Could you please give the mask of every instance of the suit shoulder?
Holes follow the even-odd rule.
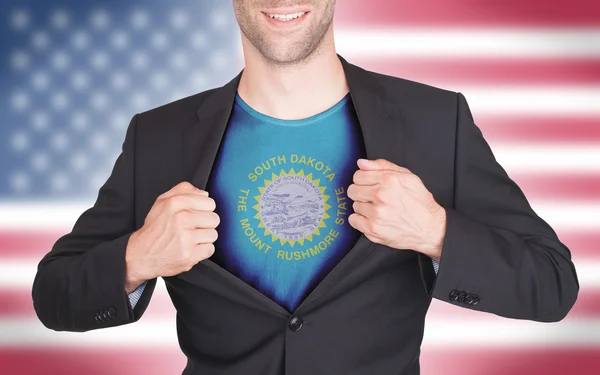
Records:
[[[381,73],[367,70],[379,83],[390,97],[395,97],[401,100],[410,102],[414,100],[422,103],[423,102],[434,105],[438,103],[447,105],[448,101],[456,106],[457,92],[452,90],[404,78],[388,75]]]
[[[212,88],[174,101],[173,101],[142,112],[138,114],[139,121],[145,124],[156,123],[162,123],[167,120],[171,123],[185,123],[185,120],[195,120],[196,112],[201,105],[217,88]]]

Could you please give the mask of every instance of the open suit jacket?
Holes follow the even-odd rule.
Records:
[[[292,313],[207,258],[185,273],[163,278],[177,313],[177,333],[181,349],[189,360],[182,374],[265,375],[314,375],[337,374],[418,375],[425,316],[432,297],[462,307],[512,318],[549,322],[563,319],[577,299],[579,285],[569,249],[560,242],[552,228],[533,211],[523,193],[499,165],[476,124],[463,94],[372,72],[351,64],[338,54],[343,66],[364,138],[368,159],[382,158],[405,167],[421,178],[438,203],[446,209],[447,221],[439,272],[436,276],[430,258],[410,249],[395,249],[369,241],[363,234],[347,254]],[[150,279],[137,305],[132,309],[124,287],[126,247],[130,234],[140,228],[157,197],[183,180],[204,189],[231,112],[241,72],[227,84],[134,116],[127,130],[121,152],[106,183],[100,188],[96,202],[78,218],[71,232],[60,238],[39,264],[32,291],[35,313],[46,327],[59,331],[87,331],[137,322],[149,304],[157,279]]]

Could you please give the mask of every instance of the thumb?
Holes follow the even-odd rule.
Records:
[[[357,164],[360,169],[367,170],[374,170],[378,169],[393,170],[403,172],[409,171],[405,168],[397,165],[387,160],[383,159],[378,159],[370,160],[361,158],[357,160]]]

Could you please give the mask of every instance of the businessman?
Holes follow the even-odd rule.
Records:
[[[189,360],[182,374],[343,375],[375,374],[416,375],[420,372],[419,356],[426,314],[432,297],[465,308],[511,318],[553,323],[564,318],[575,302],[580,287],[569,251],[551,227],[533,211],[523,193],[498,163],[474,120],[463,94],[361,69],[335,52],[333,25],[335,0],[233,0],[233,5],[241,33],[245,68],[227,84],[133,116],[110,177],[100,189],[95,204],[81,215],[71,232],[60,238],[39,264],[32,292],[35,310],[43,325],[57,331],[85,331],[135,323],[149,305],[158,277],[162,277],[177,313],[177,331],[180,347]]]

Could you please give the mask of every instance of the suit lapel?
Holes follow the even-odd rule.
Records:
[[[344,69],[350,91],[350,95],[356,110],[364,140],[367,158],[371,159],[384,158],[402,166],[401,153],[401,118],[400,111],[396,104],[386,99],[384,89],[372,74],[361,68],[347,62],[342,56],[338,55]],[[198,120],[187,125],[183,131],[183,165],[186,179],[199,188],[205,189],[231,114],[237,89],[243,70],[226,85],[216,89],[206,98],[197,111]],[[356,243],[341,260],[299,305],[295,312],[306,309],[360,264],[375,248],[374,244],[363,234]],[[209,259],[199,263],[211,268],[233,283],[249,293],[262,305],[277,313],[289,315],[289,311]]]

